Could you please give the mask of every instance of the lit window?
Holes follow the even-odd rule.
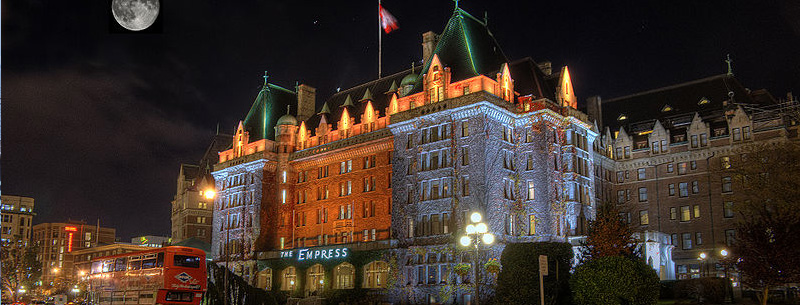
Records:
[[[644,210],[642,211],[640,211],[639,216],[640,225],[648,225],[649,223],[649,218],[648,211]]]
[[[681,206],[681,221],[689,221],[691,218],[691,211],[689,206]]]

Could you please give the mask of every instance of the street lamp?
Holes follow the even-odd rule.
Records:
[[[699,255],[700,265],[700,277],[703,277],[704,275],[704,271],[703,266],[707,257],[707,255],[705,252],[701,252]]]
[[[205,191],[204,192],[204,197],[209,200],[214,199],[215,195],[216,195],[216,191],[213,189],[209,189]]]
[[[488,246],[494,242],[494,235],[488,232],[488,227],[486,223],[482,222],[482,215],[478,212],[473,212],[470,216],[470,223],[465,228],[465,235],[460,238],[460,244],[465,247],[470,247],[471,245],[474,249],[474,254],[472,257],[472,263],[475,274],[475,304],[478,305],[480,297],[479,288],[479,273],[477,265],[478,264],[479,248],[482,243]]]

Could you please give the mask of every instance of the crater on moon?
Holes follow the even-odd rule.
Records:
[[[149,27],[154,23],[158,16],[160,5],[158,0],[112,0],[112,12],[115,19],[122,27],[132,31],[140,31]]]

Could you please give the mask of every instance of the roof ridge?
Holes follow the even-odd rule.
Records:
[[[631,94],[606,100],[601,103],[610,103],[631,98],[634,97],[646,95],[658,92],[668,91],[673,89],[696,84],[706,82],[711,80],[720,79],[724,79],[732,76],[726,74],[719,74],[703,78],[664,87],[661,87],[645,91]]]
[[[385,76],[365,82],[335,93],[328,98],[328,100],[329,100],[334,97],[341,94],[344,94],[349,91],[354,90],[360,89],[364,86],[373,85],[378,82],[382,80],[387,78],[396,77],[404,73],[407,71],[411,70],[411,68],[407,68],[409,69],[402,70],[393,74]],[[410,72],[413,73],[413,71]]]

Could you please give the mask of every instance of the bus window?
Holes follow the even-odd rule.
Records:
[[[174,266],[180,267],[199,268],[201,259],[200,257],[181,255],[174,255]]]
[[[112,260],[105,260],[104,262],[103,260],[102,272],[109,272],[113,271],[113,265],[114,261]]]
[[[142,262],[141,257],[142,256],[134,256],[130,258],[128,264],[128,269],[131,270],[137,270],[141,269]]]
[[[162,252],[160,253],[158,253],[157,260],[157,267],[163,267],[164,259],[164,253]]]
[[[102,271],[102,262],[100,261],[93,261],[91,265],[91,269],[90,273],[93,274],[101,273]]]
[[[125,271],[127,266],[126,261],[128,260],[125,258],[117,258],[115,261],[115,266],[114,271]]]
[[[142,269],[156,268],[156,256],[155,254],[151,254],[149,255],[145,255],[143,260],[142,263]]]

